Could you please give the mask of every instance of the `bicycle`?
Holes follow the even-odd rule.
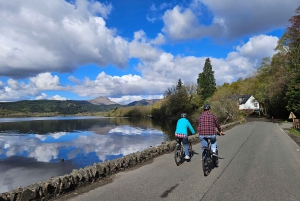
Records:
[[[211,139],[209,138],[204,138],[204,140],[206,140],[208,144],[206,148],[205,146],[202,155],[202,164],[204,176],[208,176],[213,168],[218,166],[218,162],[219,157],[213,155],[213,153],[211,147]],[[217,148],[216,153],[218,156],[218,150]]]
[[[174,157],[176,165],[178,166],[182,164],[184,160],[185,154],[185,152],[184,147],[182,142],[181,140],[181,144],[179,144],[179,140],[177,137],[177,144],[175,146]],[[192,158],[193,152],[192,148],[192,144],[190,140],[188,140],[188,147],[190,159],[189,160]]]

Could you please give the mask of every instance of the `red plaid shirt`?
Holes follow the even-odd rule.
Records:
[[[215,115],[212,114],[208,111],[204,111],[204,113],[199,116],[198,119],[198,128],[197,130],[199,135],[215,135],[216,133],[216,129],[214,128],[217,128],[219,132],[221,132],[221,128]]]

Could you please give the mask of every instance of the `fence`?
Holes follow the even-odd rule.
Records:
[[[300,129],[300,119],[293,119],[293,128],[296,129]]]

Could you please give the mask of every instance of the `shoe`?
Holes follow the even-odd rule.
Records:
[[[187,154],[184,158],[187,160],[191,159],[190,158]]]

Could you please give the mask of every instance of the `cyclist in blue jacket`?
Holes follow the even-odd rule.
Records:
[[[185,153],[185,158],[186,160],[190,159],[189,155],[188,146],[188,128],[192,134],[195,134],[195,131],[188,119],[186,119],[187,114],[182,112],[181,117],[177,122],[176,128],[175,135],[179,141],[179,143],[183,142]]]

